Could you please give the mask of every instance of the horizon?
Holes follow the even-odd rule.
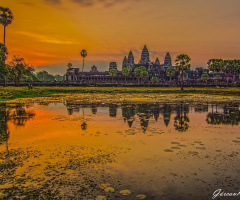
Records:
[[[80,0],[36,0],[33,2],[30,0],[15,0],[7,1],[0,0],[0,6],[7,7],[13,12],[14,18],[13,22],[6,29],[6,43],[9,53],[8,62],[14,55],[18,55],[24,58],[26,62],[35,67],[36,71],[45,70],[52,74],[65,74],[67,67],[67,63],[71,62],[74,67],[81,68],[82,64],[81,50],[86,48],[88,55],[85,60],[85,71],[89,71],[92,65],[96,65],[99,71],[104,71],[108,70],[109,63],[113,61],[117,62],[118,69],[121,69],[124,56],[127,56],[130,50],[132,51],[135,59],[135,64],[139,62],[142,49],[146,43],[150,54],[151,61],[155,61],[158,56],[160,63],[163,63],[165,54],[169,52],[171,56],[173,66],[176,55],[183,53],[188,54],[191,58],[192,69],[199,67],[207,67],[207,61],[212,58],[233,59],[239,59],[240,51],[240,37],[239,39],[240,28],[238,25],[240,19],[240,15],[238,11],[240,4],[239,0],[230,0],[227,2],[223,0],[219,0],[195,2],[184,0],[180,1],[174,0],[170,2],[153,0],[146,2],[142,0],[121,1],[111,0],[88,0],[84,1]],[[3,37],[3,26],[0,30],[0,40],[2,43]]]

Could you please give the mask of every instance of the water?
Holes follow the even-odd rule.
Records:
[[[65,101],[64,103],[46,102],[27,104],[0,104],[0,195],[0,199],[122,199],[174,199],[178,200],[185,199],[211,199],[214,191],[221,189],[227,192],[239,192],[239,183],[240,161],[239,157],[240,143],[239,127],[240,117],[239,104],[226,102],[221,104],[209,103],[188,104],[181,102],[174,104],[163,103],[159,104],[93,104],[89,105]]]

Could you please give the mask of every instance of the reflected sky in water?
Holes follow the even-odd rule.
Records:
[[[226,102],[220,104],[214,103],[194,104],[179,102],[175,104],[164,103],[158,104],[81,104],[72,101],[65,103],[45,102],[26,104],[0,104],[0,170],[1,174],[0,185],[0,199],[20,198],[25,199],[149,199],[193,199],[210,199],[214,191],[221,188],[229,192],[238,192],[239,184],[238,178],[240,161],[239,157],[240,143],[239,127],[240,115],[239,104]]]

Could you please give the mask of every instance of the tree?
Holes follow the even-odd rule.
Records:
[[[4,84],[6,87],[6,80],[8,73],[8,72],[5,62],[7,58],[8,52],[8,51],[5,45],[1,43],[0,44],[0,78],[3,78],[4,80]]]
[[[2,59],[4,62],[4,64],[7,58],[8,52],[7,47],[2,43],[0,43],[0,55],[2,58]]]
[[[83,62],[82,71],[83,73],[84,67],[84,59],[87,55],[86,49],[85,51],[84,48],[81,52],[81,56],[83,57]]]
[[[213,79],[214,77],[214,72],[217,72],[217,76],[218,74],[218,73],[224,69],[224,63],[223,59],[210,59],[207,64],[208,64],[208,66],[209,70],[213,71]]]
[[[112,82],[113,84],[113,79],[117,74],[117,70],[115,69],[110,69],[109,71],[109,75],[112,76]]]
[[[170,83],[173,76],[174,76],[176,72],[175,67],[168,67],[166,71],[167,76],[171,77],[170,78]]]
[[[47,71],[43,70],[38,72],[37,71],[36,75],[39,81],[43,81],[46,82],[48,78],[48,74],[49,75]]]
[[[32,76],[32,74],[34,70],[34,68],[25,63],[25,59],[20,57],[14,56],[12,60],[7,67],[9,72],[10,78],[14,81],[16,86],[18,86],[19,85],[20,81],[24,74],[25,75]]]
[[[138,85],[139,83],[139,78],[140,80],[142,70],[138,67],[134,69],[134,73],[136,77],[138,80]]]
[[[146,67],[142,66],[140,66],[134,69],[134,73],[138,80],[138,84],[139,84],[139,80],[140,78],[145,79],[148,77],[148,71],[147,73]]]
[[[189,63],[191,59],[188,55],[184,54],[179,54],[181,55],[178,55],[175,61],[176,65],[176,69],[179,73],[181,76],[181,91],[183,91],[183,76],[184,72],[186,72],[190,69],[191,65],[190,63],[189,65]]]
[[[230,71],[233,76],[233,83],[235,80],[236,75],[240,74],[240,60],[234,59],[232,62],[231,66],[230,67]]]
[[[202,80],[206,81],[206,85],[207,83],[208,78],[209,80],[209,76],[206,72],[205,74],[202,74],[201,77]]]
[[[224,60],[224,71],[227,76],[227,86],[229,86],[229,76],[228,78],[229,72],[230,74],[233,66],[233,60]]]
[[[148,77],[148,72],[146,70],[142,70],[140,74],[140,76],[142,80],[146,80]]]
[[[8,71],[6,65],[3,60],[1,54],[0,56],[0,78],[4,78],[2,79],[6,80],[6,76],[7,76],[9,72]]]
[[[72,66],[72,63],[68,63],[67,66],[69,70]]]
[[[130,72],[129,68],[125,67],[122,69],[122,74],[125,78],[125,83],[127,83],[126,78],[128,75],[129,77]]]
[[[158,84],[159,82],[159,78],[155,76],[151,78],[151,82],[155,84]]]
[[[55,75],[54,77],[56,81],[63,81],[63,76],[59,75]]]
[[[0,22],[4,27],[4,46],[6,43],[5,44],[6,34],[6,27],[11,24],[14,18],[12,13],[10,9],[9,8],[1,7],[0,5]]]

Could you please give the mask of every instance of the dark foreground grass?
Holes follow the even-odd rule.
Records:
[[[31,91],[26,87],[0,87],[0,101],[5,101],[20,98],[41,97],[50,96],[58,94],[77,93],[146,93],[169,94],[206,94],[210,95],[233,96],[240,96],[240,88],[185,88],[184,91],[181,91],[180,88],[172,87],[174,88],[166,87],[151,88],[149,87],[34,87]]]

